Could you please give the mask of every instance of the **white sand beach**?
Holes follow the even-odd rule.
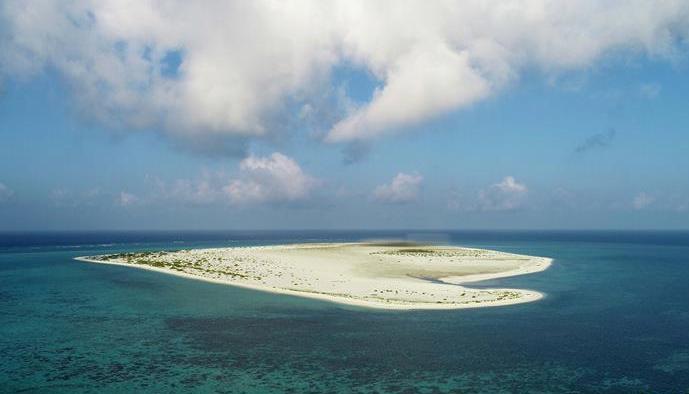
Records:
[[[406,243],[371,243],[324,243],[184,250],[172,252],[148,252],[79,257],[80,261],[128,266],[162,272],[190,278],[272,292],[320,299],[338,303],[373,308],[396,309],[453,309],[507,305],[534,301],[542,298],[543,294],[533,290],[500,288],[490,289],[464,287],[466,283],[538,272],[547,269],[552,262],[549,258],[512,254],[488,250],[448,246],[422,245]]]

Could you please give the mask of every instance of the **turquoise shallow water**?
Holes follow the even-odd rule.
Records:
[[[438,239],[454,244],[553,257],[554,265],[544,273],[480,283],[481,286],[513,286],[545,291],[546,299],[530,304],[471,310],[402,312],[369,310],[212,284],[123,267],[84,264],[71,259],[76,256],[117,251],[366,239],[385,236],[404,237],[406,232],[349,232],[215,233],[185,233],[0,234],[0,392],[353,392],[634,392],[689,393],[689,233],[640,232],[490,232],[416,233],[411,237]]]

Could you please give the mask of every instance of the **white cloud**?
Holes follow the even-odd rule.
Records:
[[[500,182],[492,185],[488,188],[479,192],[479,205],[482,210],[489,211],[499,211],[514,210],[520,208],[524,203],[529,190],[525,184],[517,182],[513,176],[507,176]]]
[[[154,199],[161,199],[198,205],[203,205],[213,203],[217,201],[223,197],[222,189],[223,183],[227,181],[222,172],[215,173],[205,170],[198,177],[191,179],[185,179],[181,178],[168,182],[156,177],[147,177],[147,179],[154,184],[156,190]]]
[[[354,140],[374,136],[388,129],[416,123],[433,115],[451,110],[487,96],[490,91],[490,82],[483,78],[472,68],[469,55],[465,52],[454,52],[446,43],[415,49],[410,49],[409,53],[401,56],[394,65],[390,65],[385,76],[385,86],[375,92],[372,101],[343,120],[334,125],[327,138],[331,142]]]
[[[94,187],[85,191],[83,194],[84,199],[90,200],[98,197],[102,194],[102,190],[98,187]]]
[[[130,206],[139,202],[139,198],[133,194],[123,191],[121,191],[116,200],[117,205],[124,207]]]
[[[171,188],[170,192],[173,197],[186,201],[198,204],[206,204],[215,201],[217,196],[217,192],[210,183],[208,179],[203,179],[203,178],[197,181],[193,181],[185,179],[179,179],[174,182]]]
[[[1,182],[0,183],[0,203],[7,201],[14,195],[14,193],[11,189]]]
[[[381,202],[390,203],[408,203],[417,201],[423,177],[418,174],[414,174],[398,173],[389,184],[385,184],[377,186],[373,194],[375,199]]]
[[[199,176],[186,179],[180,178],[168,181],[155,177],[147,177],[147,181],[153,185],[154,190],[147,200],[156,201],[161,201],[165,200],[177,203],[185,203],[197,205],[205,205],[219,203],[245,204],[269,202],[289,202],[307,199],[315,186],[319,184],[318,180],[306,174],[294,160],[287,156],[276,152],[266,157],[250,156],[241,161],[235,175],[231,176],[226,175],[224,171],[211,171],[204,169]]]
[[[91,0],[27,2],[19,0],[4,0],[0,5],[0,75],[29,77],[47,69],[58,71],[74,90],[74,96],[85,112],[106,121],[138,127],[159,126],[171,134],[196,140],[208,135],[257,136],[271,132],[285,113],[304,114],[341,113],[317,107],[347,100],[322,100],[323,91],[338,92],[327,84],[333,67],[349,65],[371,73],[381,85],[370,100],[337,119],[325,138],[330,142],[369,138],[404,128],[437,115],[472,104],[502,90],[527,69],[538,69],[549,75],[572,70],[587,69],[606,54],[617,53],[672,58],[679,52],[677,43],[689,35],[689,2],[640,0],[622,2],[522,0],[491,2],[412,1],[408,2],[334,1],[205,1],[202,7],[187,1],[149,2],[145,1]]]
[[[307,199],[318,181],[305,173],[294,160],[277,152],[267,157],[250,156],[240,162],[240,176],[222,189],[232,203],[288,202]]]
[[[67,189],[62,187],[58,187],[50,191],[50,199],[54,205],[59,207],[70,206],[75,206],[77,199],[73,195],[71,191]]]
[[[655,198],[652,196],[644,192],[642,192],[635,196],[632,202],[632,205],[634,209],[639,210],[646,208],[655,202]]]

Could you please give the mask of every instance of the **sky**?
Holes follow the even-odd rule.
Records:
[[[202,4],[179,1],[4,1],[0,3],[0,231],[56,230],[255,229],[689,229],[689,1],[460,1],[207,1]]]

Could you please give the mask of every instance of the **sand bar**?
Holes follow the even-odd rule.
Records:
[[[144,252],[78,257],[80,261],[128,266],[157,271],[190,278],[272,292],[320,299],[343,304],[389,309],[454,309],[506,305],[535,301],[542,298],[543,294],[533,290],[517,289],[489,289],[464,287],[465,283],[539,272],[548,268],[552,260],[548,258],[505,253],[496,251],[449,246],[370,242],[366,243],[323,243],[182,250],[178,251]]]

